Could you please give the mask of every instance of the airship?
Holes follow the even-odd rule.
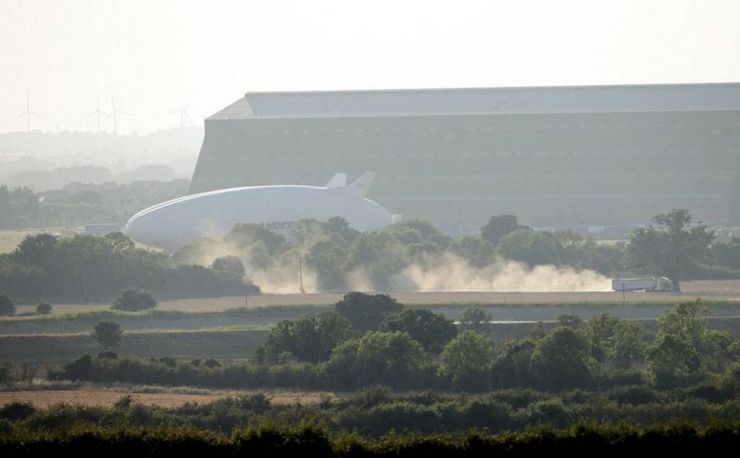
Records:
[[[174,251],[202,237],[223,237],[238,224],[256,224],[279,233],[288,232],[295,222],[305,219],[324,221],[337,216],[345,219],[352,228],[364,232],[382,228],[390,224],[398,218],[376,202],[365,197],[375,175],[373,172],[367,172],[348,185],[346,173],[336,173],[324,187],[301,185],[248,186],[224,189],[189,195],[164,202],[138,212],[128,220],[124,230],[125,234],[143,244]]]

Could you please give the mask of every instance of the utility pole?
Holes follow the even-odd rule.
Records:
[[[303,287],[302,267],[302,257],[303,256],[299,257],[299,290],[301,294],[305,294],[304,285]]]

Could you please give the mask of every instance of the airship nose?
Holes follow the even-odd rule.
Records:
[[[154,234],[150,219],[146,217],[146,215],[137,214],[130,218],[126,224],[123,232],[129,237],[141,243],[148,244],[154,244],[155,241],[152,237]]]

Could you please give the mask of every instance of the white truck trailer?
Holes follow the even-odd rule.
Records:
[[[618,278],[612,280],[612,290],[617,292],[626,291],[672,291],[672,286],[671,282],[668,278],[662,277],[657,278],[651,277],[635,277],[633,278]]]

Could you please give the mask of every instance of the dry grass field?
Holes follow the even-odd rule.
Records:
[[[222,398],[249,395],[263,392],[275,404],[289,404],[298,403],[307,404],[318,403],[325,399],[334,399],[338,397],[336,393],[330,392],[293,391],[280,390],[270,391],[198,390],[194,393],[173,392],[170,390],[137,392],[136,388],[132,389],[126,389],[118,387],[107,388],[99,387],[89,387],[69,390],[38,390],[0,391],[0,406],[12,402],[30,402],[40,408],[45,408],[51,405],[61,403],[88,406],[110,407],[124,395],[131,394],[137,402],[144,404],[165,407],[176,407],[188,403],[209,403]]]
[[[67,232],[73,232],[76,230],[67,228],[55,227],[48,227],[46,228],[15,230],[0,230],[0,253],[8,253],[14,250],[21,241],[28,235],[43,233],[50,233],[56,235],[60,235]]]
[[[622,302],[622,294],[618,292],[556,292],[546,293],[484,292],[460,292],[391,292],[392,297],[405,304],[417,305],[430,304],[512,304],[575,303]],[[313,293],[309,294],[265,294],[258,296],[250,296],[245,300],[244,296],[167,300],[161,300],[157,309],[191,312],[216,312],[239,307],[251,307],[281,305],[327,305],[335,303],[342,298],[342,293]],[[740,300],[740,280],[707,280],[682,282],[683,293],[644,293],[640,292],[626,293],[625,298],[626,302],[664,302],[669,303],[701,297],[726,300]],[[54,304],[53,314],[57,315],[104,310],[110,309],[110,304],[104,303],[78,304]],[[36,305],[26,304],[17,306],[18,313],[33,313]]]

